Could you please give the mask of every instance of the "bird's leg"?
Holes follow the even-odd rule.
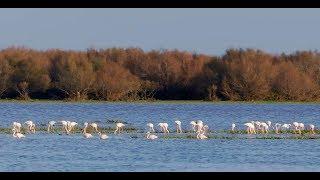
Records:
[[[117,133],[118,129],[118,127],[116,127],[116,129],[114,133],[115,135]]]
[[[47,130],[48,133],[50,133],[50,125],[49,123]]]
[[[248,126],[246,132],[247,130],[247,134],[249,134],[250,133],[249,128]]]

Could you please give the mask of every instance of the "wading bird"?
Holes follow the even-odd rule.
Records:
[[[50,121],[48,124],[47,132],[49,133],[54,130],[53,127],[54,129],[54,125],[57,123],[54,121]]]
[[[100,137],[100,139],[107,139],[109,137],[105,134],[100,133],[102,132],[98,132],[98,133]]]
[[[26,136],[18,132],[17,133],[15,128],[12,129],[12,130],[13,134],[13,137],[17,138],[21,139],[19,138],[23,138]]]
[[[231,131],[234,132],[235,131],[235,127],[236,127],[235,123],[232,123],[231,126]]]
[[[251,122],[247,123],[243,124],[248,127],[247,128],[247,130],[246,128],[247,134],[251,134],[255,133],[255,129],[254,124],[253,122],[249,123]]]
[[[177,134],[178,133],[182,133],[181,125],[181,121],[177,120],[175,121],[176,127]]]
[[[60,121],[62,125],[62,130],[60,131],[64,131],[63,130],[67,133],[65,134],[69,134],[68,126],[68,122],[63,120],[64,121]]]
[[[163,133],[169,133],[168,126],[168,124],[166,123],[160,123],[159,122],[158,127],[159,125]]]
[[[294,122],[292,123],[294,132],[295,134],[297,130],[298,132],[299,130],[299,123],[298,122]]]
[[[97,123],[91,123],[90,125],[96,132],[100,132],[98,131],[98,127]]]
[[[261,129],[262,132],[264,133],[268,133],[269,131],[269,126],[267,125],[268,124],[263,122],[260,124],[262,128]]]
[[[21,131],[21,127],[22,127],[21,123],[15,122],[13,122],[13,128],[14,128],[16,132],[20,133]]]
[[[116,123],[116,130],[114,132],[115,135],[118,131],[118,133],[119,135],[122,129],[123,132],[123,127],[126,125],[122,123]]]
[[[70,133],[71,133],[73,129],[74,131],[75,126],[79,124],[77,122],[73,122],[67,121],[67,126],[69,134]]]
[[[86,138],[92,138],[93,137],[92,134],[86,132],[87,126],[88,128],[88,124],[86,121],[84,124],[83,132],[83,136]]]
[[[196,131],[196,127],[197,123],[195,121],[191,121],[190,123],[192,126],[193,131],[195,132]]]
[[[315,134],[315,130],[314,132],[315,126],[313,124],[309,124],[309,128],[311,133],[314,134]]]
[[[198,120],[196,125],[197,129],[197,133],[201,131],[202,131],[202,129],[204,125],[202,121],[200,120]]]
[[[278,134],[279,134],[279,129],[281,128],[281,124],[277,123],[274,125],[275,129],[275,133]]]
[[[152,134],[148,131],[146,134],[146,138],[149,139],[153,140],[159,138],[157,136]]]
[[[35,124],[30,120],[26,121],[25,124],[27,124],[27,128],[29,133],[32,132],[30,133],[35,133]]]
[[[155,126],[151,123],[147,123],[148,128],[149,126],[149,131],[154,132],[155,132],[154,127]]]
[[[203,131],[199,132],[201,131],[197,132],[197,139],[207,139],[208,137],[203,134],[206,132]]]

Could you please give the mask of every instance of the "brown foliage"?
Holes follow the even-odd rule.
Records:
[[[65,98],[74,100],[91,99],[110,100],[167,99],[237,100],[243,101],[260,100],[284,100],[310,101],[319,100],[320,94],[319,90],[320,82],[320,53],[311,51],[300,51],[290,54],[273,55],[260,50],[246,49],[228,49],[223,56],[211,56],[175,50],[154,50],[146,52],[138,48],[123,48],[95,49],[91,48],[86,51],[67,51],[55,49],[39,51],[22,47],[11,47],[0,51],[0,97],[25,99],[34,98]]]

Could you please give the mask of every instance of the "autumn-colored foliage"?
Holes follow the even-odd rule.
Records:
[[[166,99],[197,100],[233,100],[242,101],[265,100],[298,101],[317,101],[320,97],[319,87],[320,83],[320,53],[312,51],[298,51],[291,54],[276,55],[253,49],[229,49],[221,56],[212,56],[175,50],[154,50],[146,52],[138,48],[129,48],[89,49],[85,51],[77,51],[53,49],[42,51],[21,47],[10,47],[0,51],[0,98],[7,98],[28,99],[32,98],[47,99],[61,99],[78,100],[89,99],[113,101],[122,100],[143,100]]]

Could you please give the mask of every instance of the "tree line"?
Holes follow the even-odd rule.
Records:
[[[87,99],[111,101],[150,100],[205,100],[212,101],[221,100],[244,101],[270,100],[275,101],[318,101],[320,97],[319,87],[320,83],[320,54],[316,51],[299,51],[289,54],[284,53],[277,55],[254,49],[227,49],[223,55],[219,56],[208,55],[175,50],[154,50],[146,52],[138,48],[120,48],[98,49],[90,48],[84,51],[52,49],[42,51],[23,47],[9,47],[0,51],[0,97],[3,98],[27,100],[31,98],[40,99],[50,99],[83,100]]]

